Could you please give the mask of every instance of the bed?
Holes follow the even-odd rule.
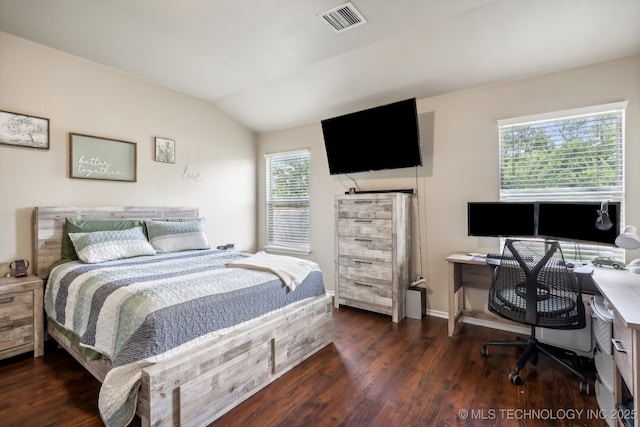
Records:
[[[135,410],[144,426],[207,425],[324,347],[332,342],[332,297],[326,294],[320,271],[313,268],[293,286],[284,276],[248,265],[256,256],[239,252],[206,249],[152,254],[93,263],[73,262],[58,264],[64,245],[64,228],[68,218],[83,220],[193,221],[199,218],[198,208],[94,208],[36,207],[33,214],[34,246],[33,267],[36,274],[47,281],[47,332],[102,383],[99,406],[103,421],[110,426],[124,425],[131,420],[127,413]],[[141,301],[138,293],[126,305],[124,297],[100,299],[104,288],[97,285],[102,280],[109,285],[126,281],[129,287],[149,289],[152,294],[165,294],[179,301],[169,304]],[[134,305],[141,315],[137,318],[104,310],[98,312],[96,300],[112,306]],[[122,330],[106,332],[113,323],[128,325],[130,330],[124,339]],[[92,290],[90,296],[67,297],[76,287]],[[221,277],[220,291],[209,293],[207,282]],[[197,318],[196,326],[182,327],[185,312]],[[174,330],[190,332],[179,339],[166,331]],[[244,304],[242,309],[232,311],[227,308],[234,304]],[[129,288],[118,286],[108,292],[116,293]],[[77,324],[84,330],[70,332]],[[257,296],[258,289],[268,297]]]

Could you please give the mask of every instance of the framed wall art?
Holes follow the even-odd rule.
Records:
[[[137,143],[79,134],[70,133],[70,178],[117,181],[136,182],[137,178],[136,162],[137,158]]]
[[[159,137],[155,137],[155,161],[158,162],[171,163],[175,163],[175,141],[173,140]]]
[[[4,111],[0,111],[0,144],[13,146],[42,149],[48,150],[50,148],[49,143],[50,136],[49,125],[49,119],[15,113]]]

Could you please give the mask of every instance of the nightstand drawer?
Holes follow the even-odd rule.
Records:
[[[614,312],[613,321],[613,353],[615,364],[629,389],[633,389],[634,385],[633,380],[633,353],[632,330],[626,327],[618,314]]]
[[[34,336],[33,311],[33,292],[27,291],[25,292],[6,293],[0,295],[0,351],[25,344],[33,342]]]

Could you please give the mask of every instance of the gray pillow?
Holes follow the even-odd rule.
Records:
[[[145,255],[155,255],[156,251],[151,245],[142,231],[142,227],[138,226],[130,229],[123,230],[100,231],[81,233],[69,233],[69,236],[74,245],[77,255],[82,262],[89,263],[96,263],[124,258],[128,258]]]
[[[172,221],[156,221],[150,220],[146,221],[147,231],[151,245],[159,252],[173,252],[187,250],[209,249],[210,247],[207,236],[204,217],[196,220],[180,221],[176,222]]]

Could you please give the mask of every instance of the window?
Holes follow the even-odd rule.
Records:
[[[266,249],[271,250],[306,254],[310,254],[309,187],[309,150],[286,152],[266,155]]]
[[[619,201],[624,212],[624,114],[626,102],[610,104],[540,115],[498,121],[500,146],[500,201]],[[596,256],[623,256],[622,250],[611,246],[566,243],[561,246],[566,258],[577,260],[583,258],[590,259]],[[621,215],[621,228],[625,224]]]

